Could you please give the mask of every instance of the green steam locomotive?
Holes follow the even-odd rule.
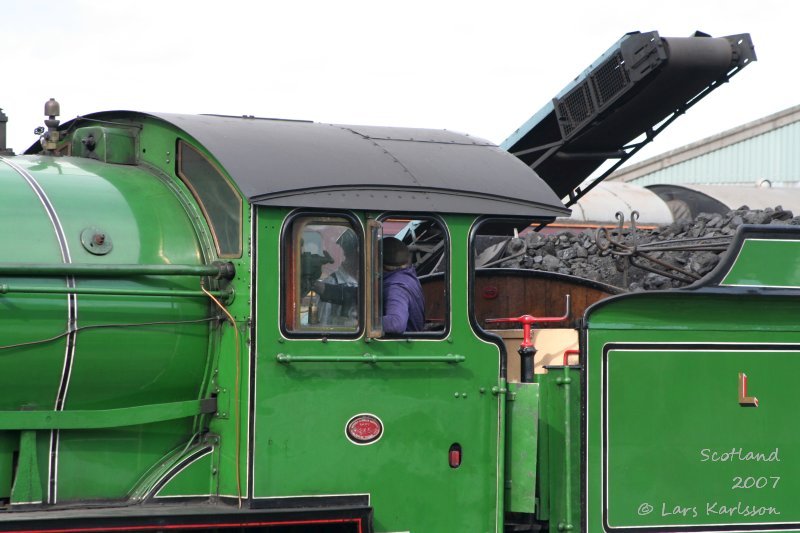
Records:
[[[663,38],[654,32],[628,34],[500,148],[478,138],[452,132],[209,115],[196,116],[118,111],[95,113],[60,124],[57,102],[49,101],[40,141],[21,156],[0,156],[2,258],[0,270],[0,531],[331,531],[335,532],[666,531],[800,530],[798,433],[789,416],[798,404],[792,369],[800,365],[800,331],[794,313],[800,311],[800,229],[743,227],[722,263],[709,276],[685,290],[620,295],[611,287],[562,275],[475,268],[475,244],[482,235],[504,234],[547,223],[568,212],[560,198],[581,196],[580,183],[614,152],[622,162],[644,144],[627,144],[642,132],[648,142],[662,126],[755,58],[748,36]],[[383,332],[382,239],[388,235],[406,242],[425,294],[425,325],[417,331],[393,335]],[[332,283],[345,298],[330,298],[319,283]]]

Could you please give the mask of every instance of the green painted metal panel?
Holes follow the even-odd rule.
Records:
[[[764,239],[747,239],[743,244],[734,264],[719,285],[727,286],[769,287],[774,288],[800,288],[800,261],[795,260],[800,256],[800,241],[792,240]]]
[[[547,461],[547,474],[539,481],[541,505],[548,505],[547,511],[537,513],[548,518],[550,532],[576,529],[580,523],[581,508],[580,501],[580,459],[581,449],[579,408],[581,397],[580,369],[566,367],[566,374],[562,368],[551,368],[547,374],[536,375],[541,387],[540,427],[545,426],[542,430],[540,440],[547,439],[547,445],[542,444],[545,453],[540,455],[541,464]]]
[[[137,425],[197,416],[203,412],[203,402],[196,400],[104,410],[36,411],[29,410],[19,411],[0,411],[0,430],[85,429],[111,428]]]
[[[509,390],[515,399],[507,403],[506,450],[506,509],[511,512],[526,513],[534,513],[536,508],[537,450],[539,419],[539,384],[535,383],[509,384]]]
[[[251,210],[245,205],[242,227],[243,257],[229,260],[235,265],[236,276],[231,284],[235,292],[233,300],[225,304],[236,322],[235,330],[228,321],[211,331],[211,342],[203,365],[193,364],[192,371],[202,366],[203,376],[202,390],[218,394],[219,412],[206,423],[211,432],[220,436],[217,445],[219,452],[218,495],[236,498],[247,496],[248,418],[247,414],[250,408],[249,379],[250,323],[251,319],[250,294],[250,250]],[[154,118],[142,118],[143,127],[139,141],[139,159],[149,168],[168,176],[174,194],[182,200],[183,208],[196,228],[200,247],[205,258],[214,258],[216,253],[204,215],[183,182],[175,176],[175,146],[179,139],[190,143],[217,165],[223,168],[215,158],[191,136]],[[271,279],[276,279],[274,256],[265,259],[272,267],[266,270]],[[185,438],[202,429],[203,425],[196,422]],[[180,341],[187,342],[192,338],[185,336]]]
[[[15,453],[17,452],[19,443],[19,436],[11,432],[5,432],[0,435],[0,498],[9,498],[11,491],[11,481],[13,478],[13,473],[15,458]]]
[[[800,523],[800,509],[795,502],[795,496],[800,490],[800,455],[796,453],[800,438],[791,414],[800,404],[795,382],[800,370],[800,345],[790,350],[767,349],[756,347],[739,349],[718,347],[705,349],[610,349],[605,357],[606,389],[606,440],[608,524],[613,527],[694,525],[699,524]],[[759,405],[755,408],[739,405],[738,382],[740,372],[747,372],[751,393],[758,397]]]
[[[178,402],[200,398],[208,354],[209,323],[196,321],[208,318],[208,300],[126,296],[78,295],[76,327],[101,326],[77,331],[73,360],[62,380],[67,350],[67,295],[6,294],[0,297],[0,307],[15,311],[3,314],[0,335],[3,395],[2,410],[52,410],[60,387],[64,390],[66,411],[125,409],[142,405]],[[203,263],[195,228],[174,193],[159,178],[137,167],[121,167],[75,158],[17,157],[14,162],[29,171],[45,191],[58,215],[73,262],[92,265],[154,265],[165,264],[198,265]],[[124,497],[139,477],[161,456],[193,435],[193,415],[182,420],[118,430],[64,431],[57,438],[58,501]],[[20,175],[3,167],[2,178],[27,211],[13,221],[14,208],[0,212],[7,228],[26,220],[24,232],[4,232],[5,249],[15,251],[0,260],[9,263],[63,264],[53,226],[35,193]],[[77,283],[80,290],[113,287],[122,290],[200,290],[195,276],[173,276],[168,279],[153,276],[112,280],[83,277]],[[84,249],[80,240],[81,232],[89,226],[100,228],[114,240],[114,249],[106,255],[97,256]],[[5,278],[1,281],[64,290],[64,278]],[[49,475],[50,432],[39,433],[39,462],[43,477]],[[103,475],[106,468],[115,470],[115,476]]]
[[[36,447],[37,435],[36,431],[21,431],[20,436],[19,454],[17,464],[17,472],[11,492],[11,504],[22,504],[41,503],[43,499],[43,490]]]
[[[795,453],[800,443],[800,434],[794,421],[800,402],[794,382],[800,366],[800,329],[796,321],[800,308],[798,298],[677,291],[669,293],[635,295],[608,301],[588,314],[586,481],[588,531],[600,531],[607,527],[671,527],[721,525],[735,529],[768,527],[779,523],[790,529],[800,529],[800,510],[795,501],[799,486],[800,457]],[[758,408],[739,404],[739,373],[748,377],[748,394],[758,398]]]
[[[666,337],[681,335],[695,336],[704,331],[714,331],[738,336],[740,331],[746,332],[755,331],[780,337],[785,333],[798,332],[796,299],[764,296],[731,291],[727,294],[710,295],[694,293],[690,291],[671,291],[669,292],[629,295],[609,301],[591,314],[589,323],[593,331],[608,330],[628,331],[632,337],[646,336],[642,331],[663,331]]]
[[[279,287],[274,258],[280,256],[279,235],[286,210],[260,209],[258,224],[259,268],[257,344],[254,463],[254,495],[258,498],[303,495],[370,494],[376,531],[496,531],[502,518],[502,458],[503,440],[500,404],[505,395],[492,395],[492,388],[498,385],[499,347],[478,339],[470,328],[465,290],[468,282],[468,233],[473,218],[460,216],[447,217],[446,222],[451,232],[451,335],[446,339],[349,340],[289,339],[282,337],[279,327]],[[352,416],[369,412],[383,421],[384,433],[378,441],[366,446],[353,444],[345,437],[345,426]],[[279,363],[277,353],[332,357],[332,362]],[[449,354],[465,355],[465,360],[456,364],[428,361],[407,362],[403,358],[421,355],[445,357]],[[455,442],[461,445],[464,459],[459,469],[448,466],[448,451]],[[366,352],[382,357],[378,364],[333,360],[361,356]],[[384,362],[397,356],[398,362]]]
[[[161,326],[90,329],[78,333],[65,408],[69,410],[118,408],[199,398],[208,355],[209,324],[185,323],[209,316],[207,300],[119,296],[79,295],[78,300],[78,325],[105,324],[130,324],[160,322]],[[75,262],[94,264],[203,264],[194,228],[173,193],[151,174],[134,167],[108,165],[84,159],[50,160],[43,158],[36,177],[50,196],[63,224]],[[58,498],[62,501],[96,498],[123,498],[146,469],[168,451],[191,438],[193,419],[106,431],[62,432],[60,438]],[[88,226],[100,227],[114,239],[114,250],[106,256],[94,256],[80,245],[80,233]],[[159,288],[165,285],[156,278],[114,280],[118,288]],[[199,288],[197,277],[169,277],[168,287],[187,290]],[[109,280],[80,279],[77,287],[108,287]],[[115,476],[104,476],[99,472],[114,468]],[[62,178],[69,171],[69,179]]]
[[[89,126],[76,129],[71,135],[72,139],[71,147],[72,153],[77,156],[91,158],[110,163],[132,165],[136,163],[137,153],[137,137],[138,131],[132,128],[119,128],[103,126]]]
[[[165,484],[155,496],[161,498],[211,495],[216,493],[215,481],[217,477],[217,454],[213,450],[200,457],[183,469]]]
[[[38,430],[35,451],[39,480],[32,469],[12,471],[12,460],[19,447],[19,430],[0,430],[0,498],[9,497],[11,477],[47,488],[51,474],[57,482],[52,496],[60,503],[91,500],[122,499],[147,493],[158,478],[154,473],[175,450],[185,450],[201,431],[209,426],[218,437],[221,494],[237,496],[246,492],[248,381],[249,253],[234,261],[237,275],[231,283],[236,295],[227,306],[236,321],[236,337],[231,326],[212,318],[222,313],[201,292],[197,269],[216,259],[213,242],[201,210],[175,173],[174,149],[178,138],[196,141],[154,119],[138,132],[137,154],[126,151],[124,159],[139,158],[140,166],[119,166],[85,158],[33,156],[12,159],[33,175],[52,202],[63,228],[73,263],[79,263],[82,276],[77,282],[77,318],[74,357],[67,368],[67,296],[63,294],[0,294],[0,384],[5,392],[0,399],[0,410],[10,412],[7,421],[11,426],[21,426],[11,418],[23,417],[23,426],[74,428],[54,432]],[[0,185],[5,187],[0,218],[6,228],[19,229],[0,233],[1,264],[35,263],[59,268],[63,263],[53,226],[36,194],[21,175],[5,164],[0,165]],[[180,419],[158,422],[165,416],[140,407],[189,401],[193,404],[212,393],[225,400],[226,416],[197,415],[197,409],[179,410]],[[11,272],[0,276],[0,283],[49,291],[66,291],[64,275],[33,278]],[[113,249],[106,255],[93,255],[81,245],[81,234],[86,227],[99,228],[113,240]],[[47,417],[64,382],[65,411],[52,420],[32,420],[20,410],[34,410],[34,417]],[[242,242],[248,242],[250,228],[246,211],[242,227]],[[117,264],[133,270],[108,279]],[[208,493],[208,478],[193,493]],[[140,271],[164,266],[170,272]],[[92,277],[92,269],[112,266]],[[174,265],[188,266],[179,276]],[[127,427],[90,427],[123,424]],[[50,442],[58,442],[53,455]]]
[[[191,433],[191,423],[167,422],[121,428],[59,432],[60,438],[58,472],[58,500],[64,501],[124,499],[134,488],[144,473],[163,458],[168,451],[178,446],[186,445]],[[49,438],[49,431],[44,434]]]
[[[2,320],[0,331],[0,389],[4,390],[0,398],[0,410],[15,410],[27,404],[51,407],[60,376],[66,344],[64,340],[55,340],[49,343],[13,349],[6,347],[42,338],[43,328],[51,336],[63,331],[66,325],[67,301],[65,296],[38,297],[30,295],[19,295],[12,297],[0,297],[0,316]],[[3,191],[3,208],[0,212],[6,231],[0,231],[0,261],[11,262],[23,259],[33,262],[61,263],[55,234],[40,202],[27,183],[13,170],[5,164],[0,164],[0,185]],[[49,285],[64,286],[63,280],[50,280]],[[24,371],[35,367],[36,372]],[[19,442],[16,434],[12,440]],[[9,231],[17,227],[21,231]]]

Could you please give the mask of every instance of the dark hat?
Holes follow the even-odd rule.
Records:
[[[382,239],[383,251],[383,262],[384,266],[393,267],[404,267],[410,263],[411,258],[409,250],[406,244],[394,237],[386,237]]]

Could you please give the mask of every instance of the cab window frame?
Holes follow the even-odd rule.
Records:
[[[442,229],[444,240],[444,247],[443,251],[445,255],[440,264],[444,265],[442,276],[444,304],[444,325],[442,329],[429,331],[407,332],[396,334],[388,334],[384,333],[380,340],[412,339],[431,340],[441,340],[450,336],[452,325],[452,293],[451,286],[452,254],[450,229],[442,217],[435,214],[427,214],[400,212],[383,212],[376,219],[383,225],[389,220],[414,220],[435,222]],[[438,275],[434,273],[418,277],[421,283],[425,277]],[[381,271],[381,297],[383,293],[382,282],[383,274]],[[426,323],[431,318],[426,315]],[[384,231],[383,237],[389,236]]]
[[[283,221],[279,237],[279,263],[280,303],[279,323],[281,334],[287,338],[302,339],[336,339],[347,340],[358,339],[364,334],[366,318],[365,299],[365,249],[364,226],[361,220],[351,212],[330,210],[320,211],[304,209],[292,212]],[[355,234],[358,240],[358,308],[357,328],[344,331],[333,329],[291,329],[290,325],[296,318],[290,316],[290,307],[294,304],[299,293],[298,278],[300,270],[297,264],[296,248],[294,240],[295,225],[303,219],[309,219],[305,224],[314,224],[314,219],[323,224],[329,219],[341,219]]]
[[[176,146],[175,174],[188,189],[201,211],[211,234],[217,256],[226,259],[234,259],[243,257],[243,234],[244,200],[241,194],[218,164],[197,146],[182,138],[177,138]],[[210,213],[207,204],[209,197],[205,195],[201,195],[196,186],[196,179],[186,173],[184,167],[184,153],[186,149],[193,151],[209,165],[216,173],[222,182],[232,193],[232,197],[237,199],[237,211],[236,215],[238,226],[236,237],[236,250],[232,252],[227,250],[223,252],[219,236],[218,227]]]

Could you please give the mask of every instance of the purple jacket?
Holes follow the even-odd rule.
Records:
[[[383,327],[385,333],[395,334],[408,332],[422,331],[424,326],[424,299],[422,289],[416,274],[415,267],[411,267],[389,272],[383,272],[383,302],[384,306]]]

